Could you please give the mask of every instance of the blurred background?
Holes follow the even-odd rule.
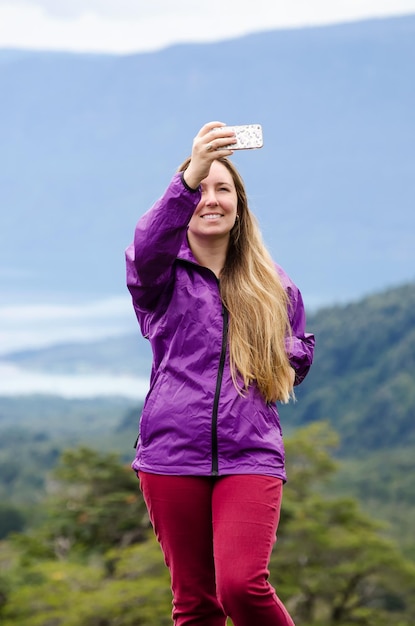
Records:
[[[269,248],[300,287],[309,310],[352,301],[375,292],[413,280],[415,264],[414,227],[414,143],[413,18],[410,3],[314,3],[312,7],[304,3],[260,3],[254,8],[247,3],[180,3],[154,2],[150,8],[134,1],[76,3],[20,0],[12,3],[0,2],[1,85],[0,150],[0,204],[2,218],[0,256],[0,357],[12,351],[112,336],[137,331],[125,284],[124,250],[131,240],[137,219],[163,191],[176,167],[190,151],[193,137],[205,122],[216,118],[231,124],[257,122],[263,124],[265,144],[261,151],[235,155]],[[48,379],[15,370],[10,381],[10,364],[6,358],[0,391],[43,391]]]
[[[233,156],[246,184],[249,198],[271,253],[301,289],[307,310],[309,330],[317,335],[316,361],[293,406],[280,408],[284,429],[292,448],[292,488],[287,487],[286,537],[298,546],[298,553],[276,554],[272,572],[304,626],[413,624],[415,491],[415,432],[415,1],[352,2],[218,2],[107,0],[0,0],[0,539],[0,558],[6,573],[0,579],[0,616],[5,624],[57,625],[168,624],[170,592],[129,465],[151,364],[150,348],[140,336],[125,283],[124,251],[132,238],[136,221],[162,193],[176,169],[190,151],[194,135],[205,122],[217,119],[229,124],[261,123],[265,147]],[[308,541],[303,545],[295,530],[308,505],[317,526],[299,534]],[[95,612],[91,610],[83,580],[95,581]],[[307,592],[312,577],[318,588],[312,610]],[[156,611],[152,595],[168,588]],[[52,591],[57,584],[64,597],[59,608]],[[309,502],[300,485],[308,484],[314,500]],[[97,529],[105,525],[115,533],[103,537]],[[90,482],[99,467],[103,484]],[[123,592],[129,599],[121,618]],[[30,596],[30,577],[38,581]],[[279,568],[291,573],[280,580]]]

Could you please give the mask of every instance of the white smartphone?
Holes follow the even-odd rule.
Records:
[[[234,130],[237,142],[236,144],[231,144],[225,147],[233,150],[252,149],[262,148],[263,144],[263,136],[261,124],[250,124],[246,125],[228,126],[227,128]]]

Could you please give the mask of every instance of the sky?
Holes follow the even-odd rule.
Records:
[[[415,13],[415,0],[185,0],[0,0],[0,48],[12,48],[46,50],[62,50],[78,52],[98,52],[124,54],[157,50],[176,43],[205,42],[227,39],[258,31],[327,24],[364,19]]]
[[[8,48],[96,53],[127,54],[137,52],[151,52],[178,43],[212,42],[232,38],[259,31],[322,25],[366,19],[388,17],[415,13],[415,0],[157,0],[0,0],[0,48]],[[46,346],[61,342],[63,338],[68,341],[87,340],[137,330],[128,295],[124,299],[77,304],[35,303],[22,305],[0,302],[0,395],[54,391],[64,395],[80,397],[117,390],[124,395],[143,394],[146,383],[122,378],[109,380],[58,376],[22,371],[1,358],[9,351]]]

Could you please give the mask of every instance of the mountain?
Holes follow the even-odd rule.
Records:
[[[415,465],[415,432],[413,426],[415,405],[415,282],[373,294],[355,302],[322,309],[308,316],[308,329],[316,334],[315,360],[307,378],[297,389],[297,402],[280,407],[281,419],[286,436],[302,425],[323,420],[331,424],[339,435],[339,447],[336,453],[340,468],[332,489],[335,494],[354,494],[373,515],[391,523],[396,537],[414,556],[413,527],[415,520],[415,496],[413,488]],[[123,397],[98,397],[94,399],[72,399],[37,395],[37,396],[0,397],[0,497],[18,503],[31,502],[38,497],[46,472],[56,461],[62,449],[82,444],[120,452],[127,463],[132,459],[141,402]],[[148,375],[152,362],[148,343],[136,334],[88,343],[62,345],[47,349],[12,353],[7,356],[8,362],[30,371],[77,374],[87,373]],[[22,463],[21,458],[30,458],[30,463]]]
[[[375,294],[355,303],[323,309],[310,317],[308,326],[316,333],[315,361],[303,385],[299,387],[297,404],[281,408],[284,420],[296,426],[323,419],[332,423],[340,435],[343,456],[355,456],[379,449],[387,454],[403,445],[415,446],[415,432],[413,426],[415,411],[415,282]]]
[[[413,418],[415,411],[415,283],[411,283],[373,294],[355,302],[322,309],[308,316],[307,327],[317,337],[314,363],[306,379],[296,390],[298,402],[279,407],[284,427],[291,429],[315,421],[326,420],[332,423],[341,438],[341,451],[344,456],[354,456],[369,450],[391,450],[404,444],[415,446],[415,432],[413,428]],[[58,374],[106,374],[148,377],[151,366],[151,350],[148,342],[142,338],[137,330],[136,334],[87,343],[65,344],[43,349],[20,351],[4,356],[5,361],[30,371]]]
[[[46,373],[74,375],[109,374],[116,376],[123,375],[133,375],[143,377],[148,377],[150,371],[152,354],[149,342],[143,339],[138,331],[133,335],[128,334],[91,342],[78,342],[63,343],[40,349],[29,349],[16,351],[3,356],[2,360],[29,371]]]
[[[178,45],[156,52],[122,56],[27,52],[0,50],[0,206],[2,218],[0,256],[0,289],[3,299],[18,297],[26,302],[63,295],[92,297],[125,294],[123,251],[131,239],[136,220],[162,192],[171,175],[190,150],[192,139],[203,123],[216,118],[231,124],[258,122],[264,126],[264,149],[234,156],[247,185],[251,206],[258,215],[266,240],[274,256],[300,286],[310,306],[348,301],[414,278],[415,189],[414,185],[415,145],[415,16],[323,27],[266,32],[212,44]]]

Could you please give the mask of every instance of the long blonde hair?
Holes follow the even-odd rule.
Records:
[[[270,255],[263,242],[256,218],[249,209],[244,183],[239,173],[231,161],[225,158],[219,160],[228,170],[232,176],[237,194],[237,219],[231,231],[225,264],[220,275],[220,290],[223,303],[229,313],[229,342],[231,371],[234,384],[242,393],[254,380],[266,402],[287,401],[293,396],[292,373],[286,350],[285,339],[291,335],[288,313],[288,299]],[[180,167],[178,171],[185,171],[191,159],[187,159]],[[242,380],[242,386],[238,381],[238,373]]]

